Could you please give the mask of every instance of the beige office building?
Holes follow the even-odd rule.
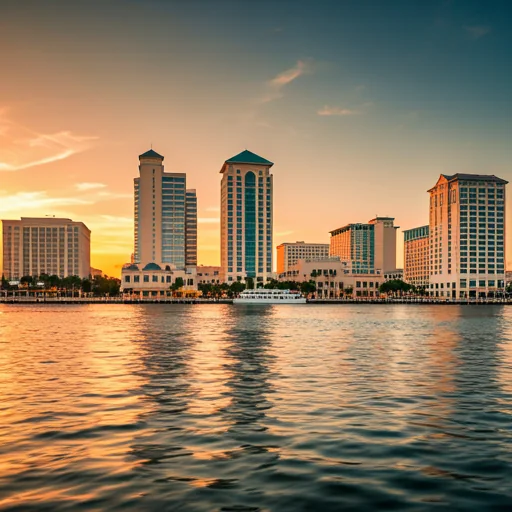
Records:
[[[187,264],[194,266],[197,262],[197,200],[194,188],[186,190],[186,174],[165,172],[163,164],[164,157],[152,149],[139,156],[139,177],[134,179],[134,231],[135,235],[134,246],[134,263],[144,265],[152,262],[163,265],[173,265],[178,269],[184,269]]]
[[[305,259],[318,258],[316,259],[327,258],[329,255],[329,244],[315,243],[306,243],[303,241],[298,241],[294,243],[283,243],[277,246],[277,273],[280,274],[287,271],[292,266],[296,264],[299,259]]]
[[[90,239],[91,233],[84,223],[62,218],[22,218],[19,220],[2,220],[3,230],[3,272],[7,279],[17,280],[24,276],[40,276],[41,274],[56,275],[62,278],[74,275],[84,278],[90,277]]]
[[[430,189],[429,255],[430,261],[429,291],[431,296],[437,297],[456,298],[493,296],[503,292],[505,281],[505,187],[508,182],[493,175],[462,174],[446,175],[441,174],[434,188]]]
[[[349,224],[330,232],[331,236],[330,243],[330,255],[339,257],[343,260],[350,261],[353,274],[359,274],[388,273],[396,270],[396,232],[398,227],[394,225],[394,218],[386,217],[376,217],[366,224],[360,223]]]
[[[242,281],[251,277],[256,282],[263,283],[272,277],[273,219],[273,177],[270,171],[273,163],[249,151],[245,151],[225,161],[220,171],[222,175],[221,188],[221,256],[222,278],[223,282]]]
[[[404,264],[403,277],[404,281],[416,287],[423,287],[428,288],[429,282],[429,226],[428,225],[404,231]]]

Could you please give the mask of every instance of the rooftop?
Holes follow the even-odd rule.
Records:
[[[240,153],[236,155],[225,161],[225,163],[220,171],[222,174],[225,170],[226,164],[252,164],[271,167],[274,163],[248,150],[245,150]]]
[[[152,149],[150,149],[144,153],[140,155],[139,154],[139,159],[146,158],[155,158],[163,160],[165,158],[164,157],[156,152]]]

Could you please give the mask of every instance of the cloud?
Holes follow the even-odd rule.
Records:
[[[86,182],[81,182],[83,183],[79,183],[75,184],[76,189],[80,191],[86,191],[105,188],[107,187],[107,185],[102,183]]]
[[[197,222],[200,223],[205,224],[209,224],[220,223],[220,218],[216,217],[211,218],[209,217],[198,217]]]
[[[220,212],[220,208],[219,206],[215,206],[213,207],[209,207],[205,208],[205,211],[208,212]]]
[[[7,118],[7,109],[0,107],[0,171],[9,172],[18,171],[66,159],[75,154],[89,149],[98,137],[77,135],[68,130],[61,131],[54,133],[38,133]]]
[[[464,28],[468,34],[472,39],[478,39],[482,37],[491,32],[491,27],[483,25],[476,25],[472,26],[465,26]]]
[[[277,237],[281,237],[293,234],[294,232],[293,230],[289,230],[287,231],[277,232],[273,234]]]
[[[295,66],[280,73],[275,77],[266,83],[266,92],[260,100],[263,104],[269,102],[284,96],[282,90],[284,87],[304,74],[311,71],[311,65],[305,61],[299,60]]]
[[[337,107],[326,106],[321,109],[317,111],[317,114],[321,116],[349,116],[358,115],[361,113],[359,110]]]
[[[27,212],[33,212],[39,215],[52,214],[56,212],[51,210],[66,206],[88,205],[93,204],[91,201],[70,197],[48,197],[47,191],[35,191],[33,192],[20,192],[13,194],[8,194],[4,193],[0,195],[0,214],[13,214],[26,216]],[[44,211],[44,213],[38,213],[38,211]]]

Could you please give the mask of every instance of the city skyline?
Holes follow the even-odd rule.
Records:
[[[257,7],[228,1],[187,3],[154,1],[144,2],[55,2],[46,7],[37,2],[4,2],[0,43],[11,50],[0,55],[1,68],[10,70],[3,79],[0,108],[0,218],[7,219],[53,215],[82,221],[92,230],[92,266],[116,276],[133,251],[133,180],[139,155],[151,146],[166,157],[167,172],[186,173],[198,196],[198,264],[220,264],[220,162],[246,148],[275,162],[273,255],[278,244],[300,240],[328,244],[330,230],[338,224],[364,222],[374,216],[394,216],[402,231],[428,224],[428,190],[439,174],[473,173],[495,175],[510,181],[512,106],[507,96],[512,82],[507,62],[511,39],[506,23],[508,6],[501,2],[433,2],[426,6],[404,2],[300,2],[260,3]],[[399,232],[398,266],[402,266],[402,236]]]

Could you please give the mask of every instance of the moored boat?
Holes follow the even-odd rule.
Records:
[[[306,298],[301,293],[297,291],[274,289],[257,289],[255,290],[245,290],[237,297],[233,299],[233,304],[306,304]]]

